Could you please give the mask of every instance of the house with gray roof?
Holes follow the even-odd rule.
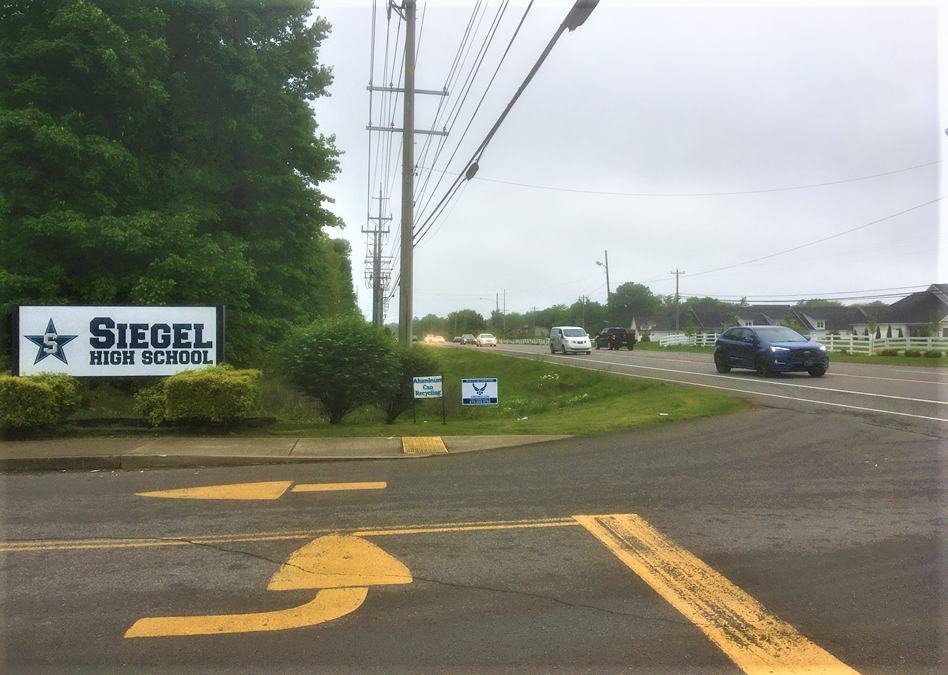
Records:
[[[674,317],[634,317],[629,329],[635,332],[638,340],[640,340],[647,335],[651,341],[657,341],[662,338],[676,333]]]
[[[948,337],[948,284],[934,284],[924,291],[914,293],[886,307],[866,308],[866,319],[852,325],[856,335],[864,335],[868,329],[868,316],[874,314],[881,337],[888,337],[891,329],[891,337],[917,337],[928,336],[933,319],[938,323],[938,329],[933,337]]]
[[[867,314],[863,308],[856,306],[837,306],[833,307],[808,307],[796,308],[792,311],[798,323],[803,327],[806,334],[818,341],[830,334],[846,335],[853,334],[854,326],[867,323]]]

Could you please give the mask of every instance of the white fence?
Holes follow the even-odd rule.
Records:
[[[820,343],[825,344],[830,352],[841,352],[845,350],[849,353],[871,355],[882,349],[896,349],[901,351],[907,349],[916,349],[922,351],[935,350],[948,351],[948,338],[876,338],[872,336],[863,336],[847,335],[841,336],[827,335],[818,339]],[[660,347],[666,347],[672,345],[707,346],[713,346],[718,335],[712,334],[698,334],[690,336],[680,333],[663,337],[659,341]]]
[[[718,335],[705,333],[700,334],[688,335],[681,333],[661,337],[659,340],[659,346],[663,348],[668,346],[677,345],[700,346],[713,346]]]

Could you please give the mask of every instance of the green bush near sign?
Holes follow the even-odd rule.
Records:
[[[414,401],[413,376],[432,375],[440,372],[440,364],[433,351],[421,345],[415,344],[406,350],[402,349],[398,351],[399,364],[400,370],[398,383],[395,391],[382,402],[386,424],[393,424],[401,414],[410,409]]]
[[[347,314],[318,321],[292,332],[281,345],[281,367],[292,385],[320,403],[328,416],[330,424],[339,424],[346,415],[362,405],[378,403],[393,395],[398,390],[400,367],[398,342],[384,328],[373,326],[360,316]]]
[[[0,427],[7,429],[33,429],[58,425],[81,405],[81,388],[78,380],[70,375],[62,374],[42,373],[31,377],[0,376]]]
[[[228,423],[256,414],[260,407],[260,392],[259,383],[263,373],[258,370],[237,370],[225,364],[196,371],[185,371],[164,379],[154,386],[145,389],[136,394],[136,410],[147,417],[153,426],[165,421]]]

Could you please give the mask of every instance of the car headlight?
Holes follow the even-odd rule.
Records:
[[[777,346],[771,346],[769,349],[773,352],[789,352],[790,350],[789,348]]]
[[[820,351],[822,352],[826,352],[827,351],[827,347],[825,345],[821,345],[820,347]]]

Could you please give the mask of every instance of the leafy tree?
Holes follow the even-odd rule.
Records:
[[[569,325],[570,309],[564,304],[557,304],[536,313],[536,324],[543,327],[548,328],[559,325]]]
[[[941,313],[937,309],[930,311],[930,322],[929,326],[930,336],[938,337],[941,330]]]
[[[233,3],[222,0],[6,0],[0,7],[0,259],[0,321],[8,323],[12,304],[60,303],[119,304],[226,304],[229,359],[239,363],[257,361],[292,326],[354,306],[354,294],[348,295],[342,252],[322,232],[342,223],[326,209],[318,186],[339,171],[334,139],[318,135],[308,101],[325,94],[331,72],[316,62],[318,48],[330,28],[323,19],[307,22],[312,0],[287,0],[277,3]]]
[[[483,316],[474,310],[468,309],[464,309],[449,314],[447,318],[447,324],[451,327],[447,332],[456,335],[470,334],[475,335],[485,331],[487,325]]]
[[[801,300],[794,306],[798,308],[811,308],[834,307],[840,307],[844,305],[838,301],[819,299],[814,299]]]
[[[726,318],[726,327],[736,326],[740,324],[740,320],[738,315],[734,312],[730,312]]]
[[[397,353],[399,364],[398,383],[396,387],[383,401],[386,424],[393,424],[402,413],[406,411],[412,406],[414,399],[414,392],[413,377],[418,376],[429,376],[437,374],[440,368],[435,352],[432,348],[416,344],[407,349],[400,349]]]
[[[684,316],[684,324],[683,331],[685,335],[692,336],[697,333],[697,329],[695,325],[693,316],[690,312]]]
[[[339,424],[347,413],[364,404],[388,400],[398,388],[401,369],[398,352],[402,351],[397,342],[384,328],[374,326],[361,317],[351,314],[319,320],[306,327],[292,331],[281,347],[282,365],[290,382],[303,393],[319,401],[326,410],[331,424]]]
[[[610,298],[610,313],[615,325],[629,326],[635,316],[654,316],[658,314],[662,304],[660,300],[652,294],[649,288],[641,284],[626,282],[617,287]]]
[[[802,333],[806,330],[800,325],[792,311],[785,314],[779,322],[780,325],[790,328],[798,332]]]
[[[875,333],[877,329],[877,317],[873,315],[867,316],[867,335],[871,333]]]
[[[445,331],[445,320],[433,314],[427,314],[423,319],[413,321],[414,330],[421,340],[427,335],[444,335]]]

